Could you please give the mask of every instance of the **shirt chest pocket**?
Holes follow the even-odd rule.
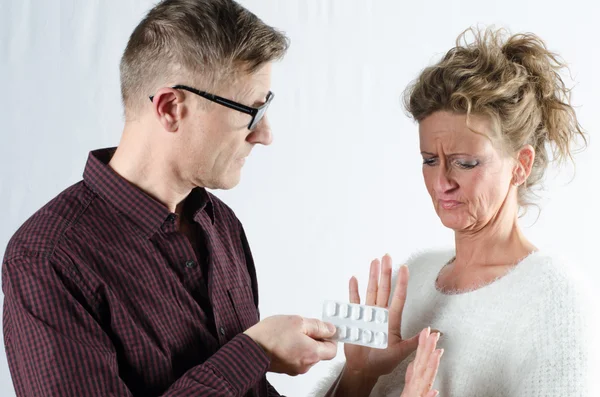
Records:
[[[251,288],[246,285],[238,287],[230,288],[228,291],[229,298],[233,307],[240,327],[242,332],[256,324],[259,320],[259,314],[254,302],[254,297]]]

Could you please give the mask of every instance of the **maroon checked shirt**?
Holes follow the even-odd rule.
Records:
[[[256,273],[250,250],[241,224],[229,207],[205,190],[197,187],[186,200],[183,216],[189,215],[197,229],[199,238],[194,249],[188,238],[178,231],[177,215],[120,177],[107,164],[115,149],[104,149],[90,153],[82,181],[67,189],[26,221],[9,242],[2,265],[2,288],[5,295],[3,319],[5,349],[17,396],[123,397],[128,396],[280,396],[264,377],[270,362],[261,348],[242,332],[259,320]]]

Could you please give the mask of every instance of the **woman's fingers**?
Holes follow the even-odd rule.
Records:
[[[356,278],[352,276],[349,282],[349,299],[350,303],[356,304],[360,304],[360,297],[358,287],[358,282]]]
[[[406,385],[410,384],[414,371],[414,361],[408,365],[408,366],[405,377],[405,385]]]
[[[430,388],[432,387],[439,368],[440,361],[444,351],[443,349],[435,349],[430,356],[423,376],[425,384]]]
[[[390,299],[391,285],[392,261],[390,256],[386,254],[382,259],[381,273],[381,277],[379,283],[376,301],[376,305],[380,307],[388,307],[389,297]]]
[[[409,275],[408,266],[401,266],[398,272],[394,293],[389,308],[389,330],[390,334],[394,334],[401,338],[401,330],[402,314],[406,300]]]
[[[437,396],[437,391],[432,390],[433,384],[438,371],[441,357],[443,353],[443,349],[435,349],[440,336],[439,332],[431,333],[429,326],[419,334],[419,343],[415,359],[409,366],[406,376],[406,383],[404,395],[408,396],[412,394],[420,396],[425,395],[429,397],[433,397]]]
[[[415,366],[415,374],[420,377],[422,374],[422,370],[426,364],[429,358],[429,353],[430,335],[430,326],[421,331],[419,338],[419,344],[418,344],[416,356],[414,360]]]
[[[375,306],[378,292],[379,277],[380,269],[380,263],[379,259],[376,259],[371,262],[370,268],[369,279],[367,289],[366,299],[365,304],[371,306]]]

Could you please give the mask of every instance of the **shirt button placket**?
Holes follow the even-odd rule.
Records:
[[[185,265],[188,269],[192,269],[196,267],[196,262],[193,260],[188,260],[185,264]]]

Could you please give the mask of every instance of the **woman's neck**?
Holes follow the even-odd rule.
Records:
[[[503,266],[515,264],[528,255],[537,249],[532,243],[528,241],[520,229],[515,215],[514,219],[501,222],[492,222],[479,230],[475,232],[456,232],[455,238],[456,256],[454,262],[456,270],[484,266],[495,266],[499,265]]]

